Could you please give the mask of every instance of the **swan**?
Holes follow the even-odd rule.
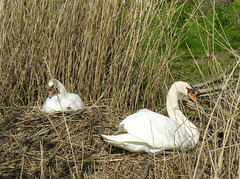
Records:
[[[79,96],[79,95],[71,93],[67,93],[67,92],[64,86],[61,82],[56,79],[50,79],[48,84],[49,86],[49,96],[44,103],[42,111],[44,112],[51,113],[59,111],[65,111],[82,109],[84,106],[83,102]],[[55,93],[55,94],[52,93],[56,92]]]
[[[101,134],[104,141],[116,146],[122,148],[131,152],[146,152],[152,154],[159,152],[160,153],[166,150],[183,149],[186,147],[191,147],[195,146],[198,142],[199,138],[199,132],[196,126],[188,120],[180,110],[178,104],[178,100],[179,94],[187,95],[190,99],[196,103],[196,100],[194,96],[195,91],[187,82],[178,81],[173,84],[169,90],[166,101],[167,110],[169,117],[154,112],[147,109],[142,109],[131,115],[125,118],[119,125],[119,130],[113,135],[105,135]]]

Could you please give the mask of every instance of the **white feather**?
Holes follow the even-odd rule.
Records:
[[[194,146],[198,141],[199,133],[195,125],[190,122],[186,118],[181,112],[178,107],[178,93],[187,93],[186,87],[192,88],[191,86],[184,82],[176,82],[171,88],[168,95],[167,100],[167,107],[170,118],[147,109],[142,109],[131,115],[125,118],[119,125],[119,129],[116,133],[116,135],[101,135],[105,141],[111,144],[116,146],[127,150],[133,152],[142,152],[153,153],[158,152],[164,150],[172,150],[176,148],[184,148],[188,146]]]
[[[51,113],[59,111],[63,111],[74,110],[82,109],[84,106],[83,102],[79,96],[79,95],[71,93],[67,93],[65,88],[58,80],[52,79],[49,81],[49,85],[51,88],[52,84],[60,93],[59,94],[55,94],[50,98],[48,97],[45,102],[42,109],[44,112]]]

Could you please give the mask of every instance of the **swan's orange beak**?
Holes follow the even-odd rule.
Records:
[[[192,91],[191,91],[187,93],[189,94],[188,95],[190,99],[196,103],[196,100]]]
[[[53,93],[54,89],[52,88],[50,88],[49,91],[49,97],[50,99],[53,95]]]

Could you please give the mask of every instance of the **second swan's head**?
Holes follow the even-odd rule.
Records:
[[[50,99],[53,95],[53,93],[58,93],[56,94],[61,93],[63,92],[60,92],[66,89],[64,88],[61,82],[56,79],[50,79],[48,83],[49,89],[49,97]],[[62,89],[63,87],[64,89]]]
[[[195,90],[191,85],[187,83],[182,81],[177,81],[179,82],[175,82],[174,84],[176,88],[179,93],[187,96],[193,101],[196,102],[196,100],[194,96]]]

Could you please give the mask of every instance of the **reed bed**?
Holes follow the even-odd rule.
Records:
[[[176,58],[175,52],[180,40],[183,36],[183,30],[171,25],[174,16],[179,10],[178,0],[169,4],[165,1],[138,1],[134,2],[116,1],[80,1],[75,0],[57,1],[32,1],[22,0],[9,2],[1,1],[1,39],[0,43],[1,65],[1,105],[6,106],[23,106],[27,105],[31,106],[43,103],[46,97],[45,89],[50,78],[55,78],[59,80],[66,86],[68,91],[80,94],[85,102],[92,105],[102,98],[109,100],[107,103],[120,109],[133,109],[139,106],[146,106],[156,103],[155,99],[161,94],[162,82],[166,80],[166,69],[168,62]],[[11,88],[11,94],[7,90]]]
[[[197,106],[186,98],[181,98],[180,106],[188,118],[197,125],[201,134],[200,141],[198,145],[193,149],[158,155],[152,156],[142,153],[132,153],[104,143],[99,134],[112,134],[117,131],[118,125],[129,113],[120,113],[116,110],[104,105],[100,106],[89,106],[82,110],[75,112],[49,114],[45,114],[36,108],[22,107],[1,107],[1,130],[0,135],[1,149],[0,176],[11,178],[103,178],[195,178],[235,178],[239,177],[239,160],[240,156],[239,151],[239,127],[240,129],[238,112],[235,108],[239,105],[238,86],[233,87],[236,89],[235,93],[229,93],[230,86],[236,83],[232,79],[226,92],[222,91],[222,86],[218,88],[211,88],[211,83],[220,84],[226,81],[222,78],[218,78],[202,84],[195,84],[198,102]],[[160,113],[166,114],[165,108],[163,109]],[[211,96],[207,91],[212,90]],[[237,80],[239,84],[239,76]],[[216,102],[219,100],[223,102]]]
[[[181,98],[180,106],[186,116],[200,129],[200,143],[193,149],[152,156],[142,153],[131,153],[107,144],[102,141],[100,134],[112,134],[117,131],[118,125],[127,115],[134,113],[137,109],[145,107],[166,115],[165,100],[167,90],[174,79],[168,65],[178,57],[176,51],[186,34],[189,21],[198,22],[194,15],[202,5],[196,3],[196,7],[192,9],[191,19],[187,19],[180,29],[175,24],[186,1],[102,1],[98,0],[88,1],[67,0],[59,1],[34,0],[6,1],[1,0],[0,5],[0,145],[0,177],[11,178],[240,178],[239,100],[239,68],[240,58],[237,52],[233,49],[222,32],[216,31],[214,24],[211,32],[205,27],[201,27],[209,36],[208,41],[212,40],[205,49],[209,65],[204,69],[198,67],[202,60],[195,59],[189,48],[193,61],[198,69],[199,74],[193,74],[203,82],[193,84],[197,92],[197,105],[185,98]],[[82,110],[75,112],[46,114],[41,111],[42,104],[46,98],[47,81],[51,78],[56,78],[64,84],[68,91],[79,94],[87,106]],[[218,59],[214,53],[214,44],[220,45],[232,55],[231,64],[228,69],[220,65]],[[223,45],[220,40],[215,38],[214,33],[222,33],[222,37],[229,46]],[[203,70],[209,70],[209,76],[204,75]]]

